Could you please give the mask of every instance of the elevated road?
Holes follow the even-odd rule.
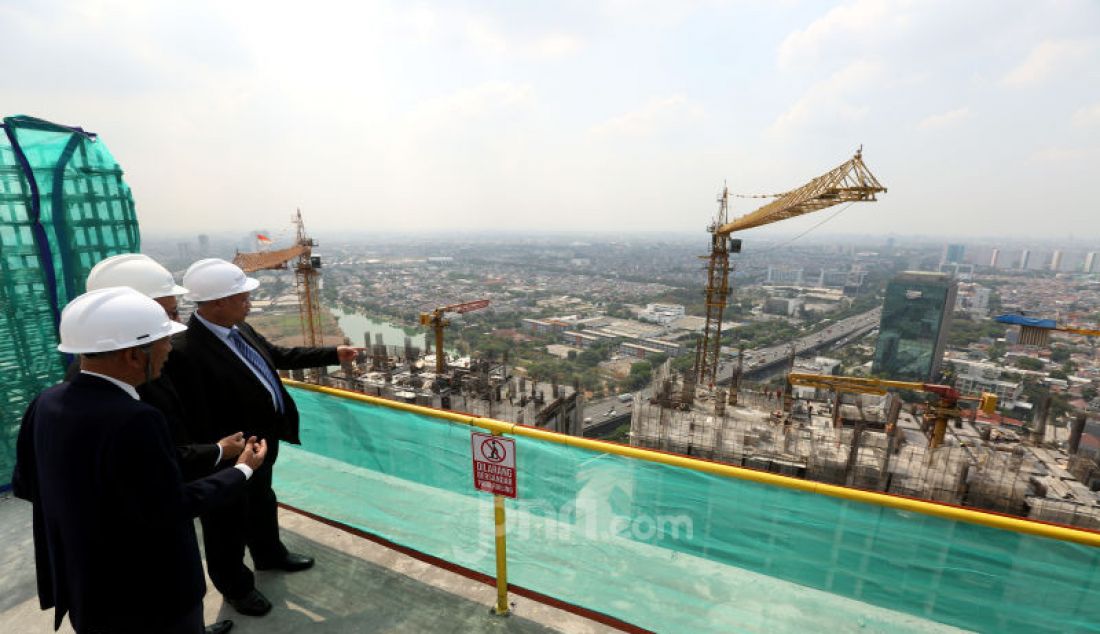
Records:
[[[632,397],[626,401],[622,401],[617,396],[613,396],[584,403],[583,436],[591,438],[600,438],[615,431],[619,426],[630,422],[632,409]]]
[[[745,377],[761,377],[779,369],[787,361],[790,351],[790,344],[794,343],[797,355],[801,355],[834,345],[846,343],[860,337],[878,326],[881,315],[881,306],[869,311],[842,320],[832,324],[821,330],[800,337],[791,342],[756,350],[746,350],[743,371]],[[718,385],[728,385],[735,366],[733,362],[725,361],[720,365],[717,380]]]

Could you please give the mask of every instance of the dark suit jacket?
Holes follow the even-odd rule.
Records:
[[[46,390],[33,401],[24,416],[17,443],[17,460],[13,478],[14,495],[33,502],[35,554],[41,608],[55,607],[55,630],[68,612],[76,630],[91,626],[128,627],[153,631],[192,609],[205,593],[205,583],[192,519],[244,484],[245,476],[234,468],[184,485],[164,417],[156,408],[136,400],[103,378],[83,374]]]
[[[293,400],[280,382],[285,411],[281,414],[277,412],[269,392],[246,364],[197,318],[192,315],[187,330],[173,338],[173,350],[164,368],[182,399],[191,436],[196,440],[213,442],[236,431],[243,431],[246,437],[254,435],[260,438],[277,439],[300,445],[298,410]],[[339,364],[336,348],[282,347],[273,345],[244,322],[237,326],[243,338],[257,350],[274,371],[320,367]]]
[[[183,405],[173,385],[165,374],[139,386],[137,390],[143,402],[147,402],[160,410],[166,419],[173,442],[176,447],[181,470],[185,481],[189,482],[210,474],[216,469],[219,452],[216,442],[197,444],[192,441],[183,419],[185,414]],[[80,374],[80,364],[77,358],[67,369],[64,380],[69,381]]]

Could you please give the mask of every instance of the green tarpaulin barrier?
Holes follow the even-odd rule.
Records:
[[[14,446],[22,413],[36,394],[62,378],[66,360],[57,350],[57,318],[61,308],[84,290],[84,280],[93,265],[105,257],[140,250],[140,237],[131,194],[122,177],[122,170],[104,144],[92,133],[26,116],[5,117],[0,135],[0,378],[0,487],[8,485],[14,463]]]
[[[647,628],[665,632],[795,632],[818,631],[919,632],[961,629],[994,632],[1095,632],[1100,621],[1100,549],[1087,546],[699,472],[682,468],[521,437],[517,442],[519,500],[507,500],[509,582]],[[473,490],[469,426],[302,389],[291,389],[303,415],[303,447],[283,446],[275,473],[280,501],[483,573],[494,575],[492,497]]]

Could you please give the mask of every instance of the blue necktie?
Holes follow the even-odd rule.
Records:
[[[257,351],[245,341],[236,329],[230,331],[229,338],[239,352],[266,382],[273,393],[277,404],[277,409],[280,413],[284,412],[284,405],[280,387],[280,381]]]

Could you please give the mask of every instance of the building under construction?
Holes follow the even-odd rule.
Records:
[[[1041,437],[960,417],[947,426],[941,445],[932,442],[931,407],[903,406],[897,395],[846,394],[841,398],[817,389],[786,389],[744,385],[731,396],[725,390],[706,391],[671,373],[667,363],[654,375],[655,396],[635,395],[630,430],[630,445],[661,450],[822,482],[990,510],[1030,518],[1096,529],[1100,528],[1100,497],[1087,485],[1098,477],[1094,462],[1056,447],[1070,440],[1072,431],[1045,426]]]
[[[555,382],[543,382],[517,373],[506,357],[498,361],[490,357],[452,357],[431,348],[432,334],[425,335],[423,351],[406,336],[404,346],[385,345],[381,334],[375,333],[374,341],[356,362],[318,378],[319,383],[387,399],[536,426],[573,435],[580,435],[584,396],[576,387]],[[365,341],[371,341],[371,332],[364,335]]]

